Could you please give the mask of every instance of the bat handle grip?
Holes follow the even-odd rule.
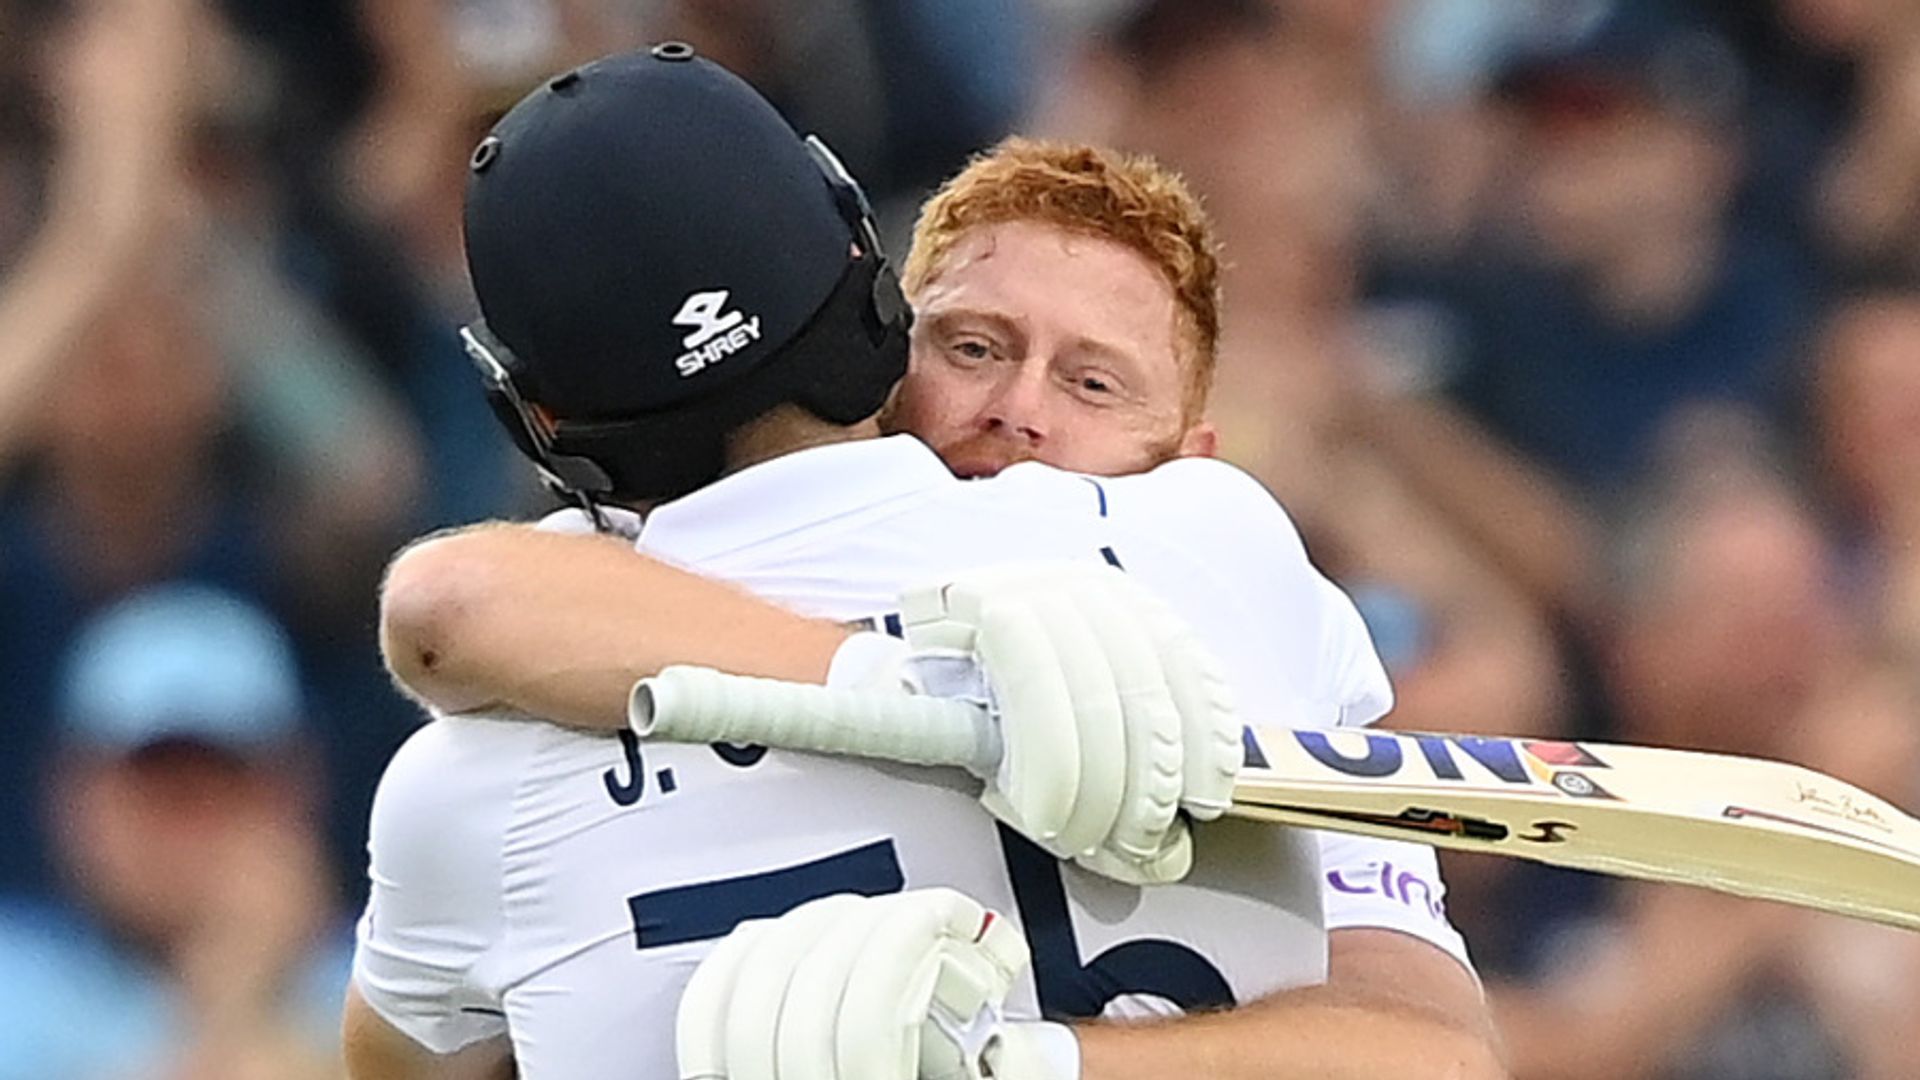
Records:
[[[675,666],[636,683],[629,698],[628,721],[641,737],[684,743],[728,742],[763,745],[788,750],[858,756],[921,765],[962,767],[983,778],[993,776],[1004,752],[998,728],[984,708],[967,702],[878,691],[852,691],[730,674],[702,667]]]

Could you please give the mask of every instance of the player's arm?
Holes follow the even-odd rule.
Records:
[[[1230,1010],[1143,1025],[1094,1024],[1078,1027],[1086,1080],[1129,1080],[1160,1075],[1184,1061],[1208,1063],[1185,1074],[1228,1080],[1244,1077],[1420,1077],[1497,1078],[1506,1076],[1491,1013],[1458,934],[1445,920],[1437,862],[1430,847],[1321,833],[1329,935],[1329,973],[1325,985],[1284,991]]]
[[[349,1080],[512,1080],[515,1072],[508,1041],[502,1037],[471,1045],[449,1055],[437,1054],[416,1042],[378,1014],[361,995],[356,986],[349,985],[343,1020],[343,1042],[344,1060]]]
[[[1389,930],[1348,930],[1330,935],[1330,982],[1324,986],[1288,991],[1230,1010],[1155,1023],[1099,1023],[1079,1026],[1084,1080],[1126,1080],[1181,1075],[1220,1080],[1370,1080],[1416,1076],[1457,1080],[1495,1080],[1506,1077],[1476,981],[1452,958],[1437,948]]]
[[[1444,890],[1432,848],[1407,843],[1319,833],[1330,943],[1327,984],[1281,992],[1232,1010],[1143,1026],[1096,1024],[1079,1028],[1088,1080],[1126,1080],[1184,1060],[1208,1060],[1213,1068],[1194,1074],[1211,1077],[1388,1077],[1406,1076],[1497,1077],[1505,1075],[1489,1007],[1459,936],[1444,917]]]
[[[501,856],[518,779],[519,742],[535,734],[521,725],[461,719],[422,727],[395,754],[379,784],[369,820],[368,906],[357,924],[353,971],[343,1017],[343,1056],[353,1080],[483,1080],[512,1075],[507,1024],[497,988],[477,983],[472,972],[496,953],[504,937]]]
[[[1241,754],[1238,719],[1219,691],[1224,684],[1198,641],[1125,575],[1092,560],[979,569],[911,593],[924,619],[906,618],[909,646],[880,634],[854,636],[844,626],[803,618],[734,588],[647,558],[619,539],[493,524],[429,539],[397,557],[383,590],[382,639],[389,668],[408,689],[445,713],[517,713],[603,731],[625,727],[627,697],[634,681],[677,663],[800,682],[915,688],[936,696],[996,700],[1008,744],[1007,768],[989,780],[983,799],[994,813],[1064,857],[1080,858],[1102,873],[1138,883],[1179,879],[1192,862],[1190,832],[1178,809],[1209,819],[1222,813]]]
[[[1430,943],[1394,930],[1379,928],[1353,928],[1333,931],[1329,936],[1329,989],[1386,1006],[1396,1003],[1478,1043],[1491,1057],[1502,1057],[1498,1035],[1480,980],[1453,956]]]
[[[851,632],[838,624],[803,617],[737,589],[642,555],[620,537],[562,534],[514,524],[489,524],[431,537],[404,550],[393,562],[382,590],[381,639],[387,666],[410,693],[444,713],[513,710],[585,728],[615,731],[624,727],[626,698],[634,681],[675,663],[700,665],[738,673],[822,683],[835,652]]]

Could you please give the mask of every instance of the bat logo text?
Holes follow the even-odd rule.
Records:
[[[1317,762],[1344,775],[1372,779],[1390,778],[1409,768],[1409,760],[1419,760],[1434,779],[1451,782],[1469,781],[1469,770],[1490,775],[1504,784],[1525,785],[1545,783],[1563,794],[1582,799],[1610,799],[1614,797],[1589,775],[1568,768],[1606,769],[1606,764],[1585,748],[1573,743],[1460,735],[1453,736],[1364,734],[1364,751],[1353,753],[1336,745],[1325,731],[1293,731],[1297,743]],[[1258,766],[1266,764],[1251,731],[1247,733],[1248,764]]]

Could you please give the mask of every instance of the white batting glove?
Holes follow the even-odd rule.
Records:
[[[1192,867],[1192,836],[1179,811],[1205,821],[1225,812],[1242,759],[1241,724],[1218,664],[1190,628],[1160,600],[1115,567],[1079,561],[1009,565],[970,573],[944,585],[912,590],[901,597],[907,645],[857,636],[836,657],[830,684],[889,685],[912,692],[971,700],[989,707],[999,720],[1005,752],[981,799],[990,812],[1057,855],[1131,884],[1179,881]]]
[[[838,895],[807,903],[778,918],[742,923],[699,965],[681,998],[676,1025],[676,1053],[683,1080],[1079,1080],[1078,1042],[1063,1025],[1005,1020],[1001,1004],[1029,960],[1023,936],[1009,921],[952,889],[924,889],[878,897]]]

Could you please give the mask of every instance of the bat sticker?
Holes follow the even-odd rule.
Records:
[[[1533,823],[1534,834],[1521,834],[1518,839],[1535,843],[1554,844],[1567,842],[1567,837],[1561,833],[1577,831],[1578,826],[1572,823],[1561,821],[1542,821]]]
[[[1344,821],[1377,826],[1414,834],[1449,835],[1467,839],[1497,842],[1507,840],[1511,834],[1507,827],[1497,822],[1418,807],[1409,808],[1398,815],[1391,815],[1313,807],[1303,807],[1275,804],[1272,808],[1331,820]]]
[[[1551,780],[1552,786],[1562,793],[1575,798],[1612,800],[1616,798],[1590,777],[1578,772],[1557,772],[1552,775]]]

